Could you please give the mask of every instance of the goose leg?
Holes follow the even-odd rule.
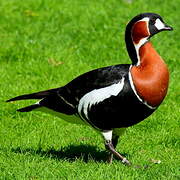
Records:
[[[127,164],[125,165],[130,165],[130,162],[128,160],[115,150],[115,149],[112,142],[112,132],[114,131],[110,130],[108,131],[102,132],[102,134],[105,140],[105,146],[107,150],[111,153],[109,158],[108,159],[110,163],[112,162],[112,158],[113,154],[115,156],[123,162],[121,163]],[[114,142],[115,143],[116,143],[115,139]]]
[[[113,134],[112,137],[112,144],[114,148],[115,149],[117,145],[119,137],[119,136]],[[111,152],[109,152],[108,160],[106,160],[110,163],[112,163],[113,159],[113,153]],[[106,145],[105,144],[105,146],[106,146]],[[106,147],[106,149],[107,149],[107,148]]]

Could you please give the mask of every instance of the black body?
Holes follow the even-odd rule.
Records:
[[[68,93],[69,101],[76,106],[78,102],[74,103],[75,99],[79,99],[85,94],[90,91],[111,85],[120,81],[123,77],[125,78],[123,90],[116,96],[112,96],[99,103],[94,105],[89,109],[88,113],[89,119],[86,119],[85,115],[83,115],[83,118],[90,122],[94,126],[100,129],[104,130],[108,130],[114,128],[128,127],[133,125],[143,120],[151,114],[153,113],[154,109],[149,108],[140,101],[138,100],[131,87],[128,76],[130,65],[126,64],[120,65],[112,66],[92,71],[81,76],[72,81],[62,89],[62,92],[65,88]],[[73,94],[75,98],[71,96]],[[74,101],[73,103],[72,98]]]
[[[20,96],[10,100],[27,99],[42,99],[38,105],[34,105],[23,108],[18,111],[30,111],[41,106],[46,107],[55,111],[69,115],[78,115],[78,108],[79,100],[87,93],[95,89],[103,88],[119,82],[124,76],[125,79],[123,88],[120,93],[116,96],[112,96],[108,98],[103,101],[91,106],[88,110],[88,120],[82,110],[81,117],[90,124],[94,127],[101,130],[109,130],[115,128],[129,127],[143,120],[147,117],[154,112],[155,109],[151,109],[147,107],[144,103],[138,100],[132,89],[130,85],[128,74],[130,65],[126,64],[121,64],[123,65],[118,65],[106,67],[94,70],[86,73],[76,78],[66,85],[62,87],[58,88],[31,94],[27,95]]]

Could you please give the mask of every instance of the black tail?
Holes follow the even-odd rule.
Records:
[[[47,91],[42,91],[35,93],[22,95],[12,98],[6,101],[7,102],[19,100],[32,99],[40,99],[44,98],[52,93],[57,91],[58,88],[54,88],[56,89],[45,90]]]
[[[42,106],[38,104],[34,104],[29,106],[16,110],[18,111],[21,112],[28,112],[38,108]]]

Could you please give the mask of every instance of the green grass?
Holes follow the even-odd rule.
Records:
[[[88,179],[92,180],[111,179],[121,179],[125,180],[138,179],[180,179],[179,169],[179,123],[180,111],[179,107],[180,97],[179,91],[180,87],[180,64],[179,57],[180,41],[179,0],[166,1],[162,0],[135,0],[131,3],[121,0],[43,0],[0,0],[0,7],[0,100],[0,179]],[[106,153],[101,137],[89,127],[70,124],[52,116],[36,112],[30,113],[19,113],[14,110],[32,102],[4,103],[6,99],[22,94],[61,86],[80,74],[95,68],[120,63],[130,63],[125,47],[124,38],[124,32],[126,24],[132,17],[141,12],[152,12],[159,13],[169,25],[174,27],[174,32],[163,32],[154,37],[152,41],[156,49],[166,61],[171,73],[171,77],[168,95],[158,111],[146,120],[128,129],[117,147],[132,163],[143,166],[148,164],[148,168],[136,168],[126,167],[116,160],[110,165],[106,163]],[[153,163],[152,159],[161,161],[160,165]]]

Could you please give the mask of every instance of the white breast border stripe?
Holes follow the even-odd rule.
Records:
[[[131,87],[133,91],[137,97],[139,101],[140,101],[144,104],[149,108],[152,109],[156,109],[156,107],[151,106],[145,101],[143,101],[137,93],[133,82],[130,69],[131,69],[132,65],[131,64],[129,71],[129,79]]]

